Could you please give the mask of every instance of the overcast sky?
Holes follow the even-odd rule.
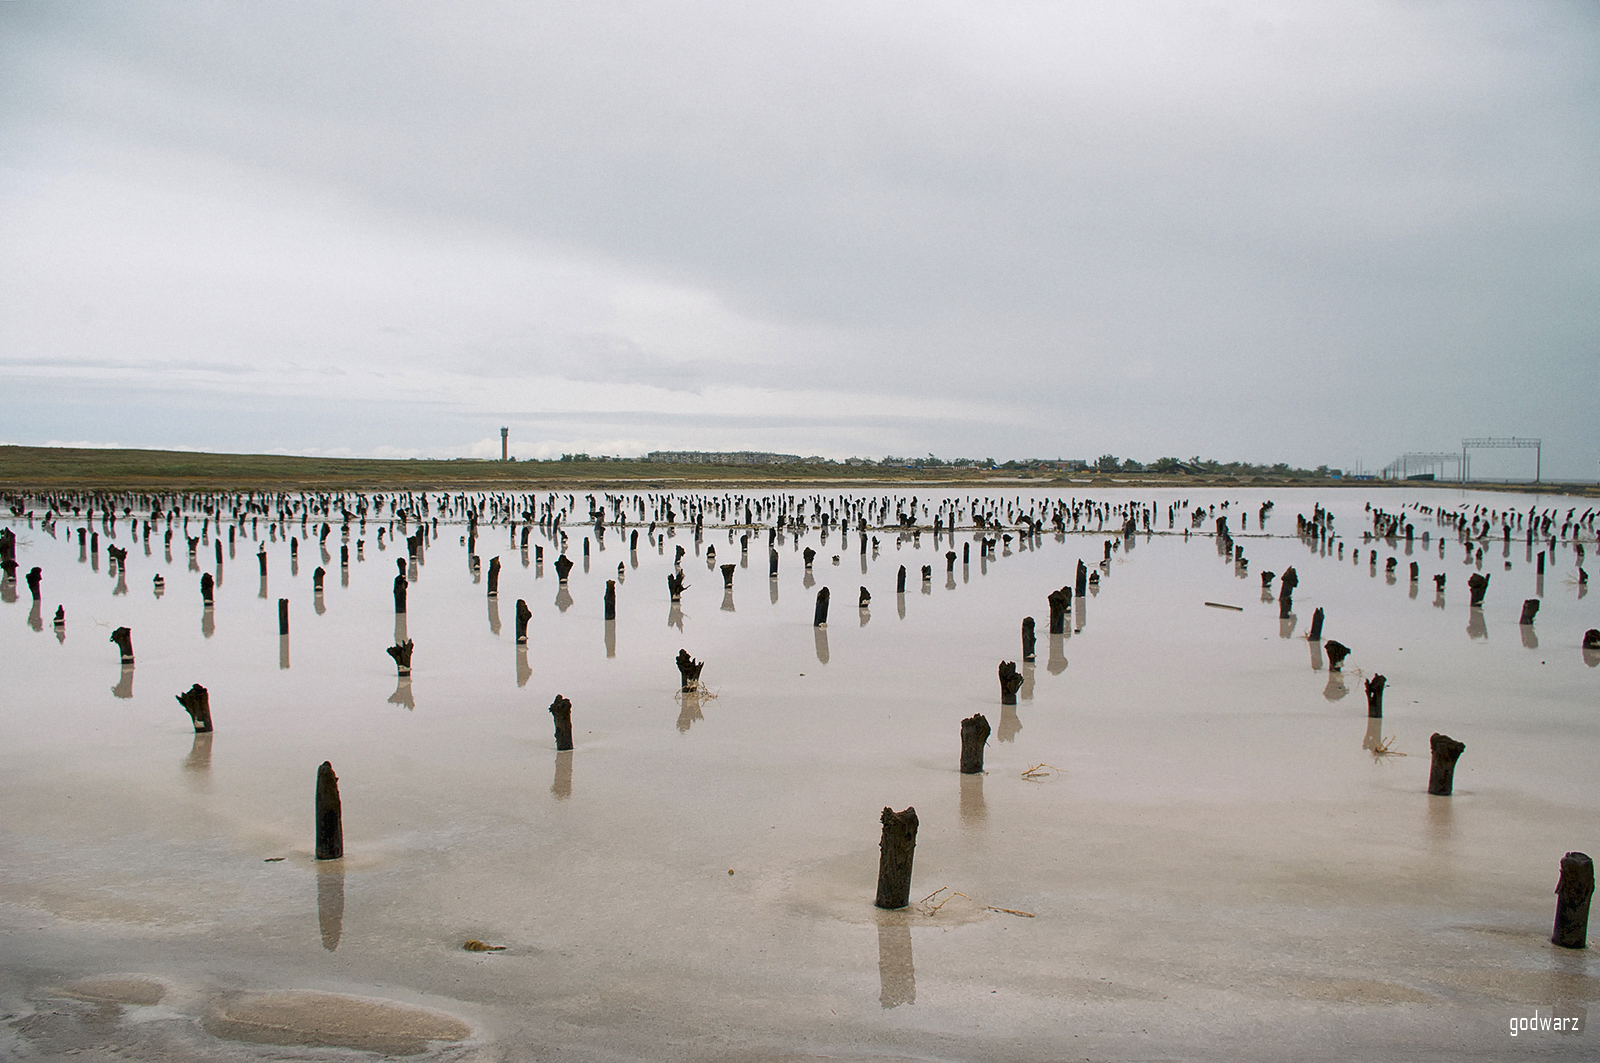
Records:
[[[694,448],[852,455],[1192,457],[1378,467],[1405,450],[1457,450],[1463,435],[1543,436],[1545,475],[1596,479],[1600,463],[1600,5],[1594,2],[1062,3],[438,2],[109,3],[0,1],[0,441],[401,456],[498,455],[501,424],[521,457]],[[1483,455],[1474,470],[1532,471],[1525,454]]]

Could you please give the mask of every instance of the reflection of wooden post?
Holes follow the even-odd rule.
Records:
[[[998,673],[1001,690],[1001,705],[1016,705],[1016,695],[1022,684],[1023,678],[1019,673],[1014,662],[1002,661],[998,667]]]
[[[1453,774],[1457,762],[1465,747],[1464,743],[1435,732],[1430,739],[1432,759],[1428,792],[1433,795],[1451,796],[1453,792]]]
[[[319,860],[338,859],[343,857],[342,808],[337,779],[330,762],[326,761],[318,768],[315,801],[315,858]]]
[[[986,718],[980,713],[961,721],[961,748],[960,771],[964,774],[977,774],[983,772],[984,749],[991,730]]]
[[[1366,680],[1364,684],[1369,712],[1369,718],[1376,718],[1381,719],[1383,714],[1382,704],[1383,692],[1386,682],[1385,676],[1378,674]]]
[[[572,702],[558,694],[549,708],[554,720],[556,749],[559,751],[573,750],[571,716]]]
[[[1594,889],[1594,869],[1592,859],[1586,854],[1579,852],[1568,852],[1561,861],[1559,882],[1556,891],[1558,898],[1552,942],[1559,947],[1578,949],[1585,948],[1590,905]]]
[[[1023,619],[1021,632],[1022,644],[1022,658],[1024,662],[1035,661],[1035,647],[1036,639],[1034,618],[1030,616]]]
[[[886,909],[898,909],[908,906],[917,830],[919,825],[914,806],[897,813],[885,806],[881,815],[880,865],[875,906]]]
[[[176,695],[175,698],[191,716],[195,733],[211,733],[213,729],[209,706],[209,696],[207,688],[197,683],[186,692]]]

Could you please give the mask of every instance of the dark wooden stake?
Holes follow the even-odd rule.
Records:
[[[616,580],[607,580],[604,602],[604,620],[616,620]]]
[[[501,563],[499,557],[495,556],[490,561],[487,586],[487,596],[493,598],[498,597],[498,584],[501,568]]]
[[[404,575],[397,575],[394,581],[393,590],[395,611],[396,615],[405,615],[407,611],[407,592],[408,582]]]
[[[897,594],[904,594],[907,576],[907,568],[903,565],[899,567],[896,586]]]
[[[694,690],[698,685],[700,676],[704,666],[704,662],[695,660],[685,649],[681,649],[676,659],[676,664],[680,674],[680,690],[686,692]]]
[[[528,640],[527,631],[528,623],[531,618],[531,612],[524,599],[518,599],[516,605],[516,640],[519,645],[526,645]]]
[[[720,565],[720,570],[723,576],[725,589],[730,591],[733,589],[734,577],[737,565],[729,564]]]
[[[1525,625],[1532,625],[1541,605],[1541,601],[1536,598],[1531,598],[1524,601],[1520,620],[1520,624]]]
[[[555,739],[557,751],[573,750],[571,716],[572,702],[558,694],[549,708],[554,720]]]
[[[779,556],[777,550],[769,548],[769,576],[774,579],[778,577]]]
[[[209,707],[209,696],[207,688],[197,683],[186,692],[176,695],[175,699],[181,704],[191,717],[196,734],[212,732],[213,728]]]
[[[1368,704],[1369,718],[1376,718],[1381,719],[1383,715],[1382,701],[1384,688],[1386,684],[1386,677],[1381,674],[1377,674],[1365,681],[1364,685]]]
[[[1018,671],[1014,662],[1002,661],[998,667],[998,673],[1001,690],[1001,705],[1015,705],[1017,692],[1025,679]]]
[[[278,608],[279,630],[280,636],[287,636],[289,633],[289,599],[278,599]]]
[[[803,551],[804,568],[808,572],[812,571],[816,551],[812,548],[808,547]]]
[[[1428,792],[1433,795],[1451,796],[1453,792],[1453,774],[1458,760],[1465,748],[1465,744],[1439,733],[1434,733],[1430,739],[1432,759]]]
[[[1325,617],[1324,611],[1320,606],[1314,610],[1309,635],[1310,641],[1320,641],[1322,637],[1322,633]]]
[[[1594,869],[1592,859],[1586,854],[1579,852],[1568,852],[1561,861],[1559,882],[1556,891],[1558,897],[1552,943],[1562,948],[1581,949],[1586,947],[1587,926],[1591,900],[1594,890]]]
[[[1030,616],[1023,619],[1021,631],[1022,643],[1022,658],[1024,662],[1030,662],[1035,660],[1035,647],[1036,639],[1034,618]]]
[[[209,606],[213,604],[214,596],[214,577],[209,573],[204,573],[201,578],[200,583],[200,589],[202,596],[203,604]]]
[[[342,827],[342,807],[337,777],[329,762],[325,761],[320,766],[317,773],[315,804],[315,859],[320,860],[340,859],[344,854]]]
[[[568,581],[568,575],[575,564],[563,553],[557,557],[554,564],[558,577],[558,582],[565,585]]]
[[[1050,592],[1047,596],[1049,611],[1049,634],[1064,634],[1066,626],[1066,615],[1071,606],[1071,589],[1064,587],[1058,590]]]
[[[317,566],[313,572],[313,587],[314,593],[320,593],[324,591],[324,585],[326,573],[322,566]]]
[[[908,906],[916,840],[919,823],[914,807],[909,807],[898,814],[886,806],[881,813],[880,865],[875,906],[891,910]]]
[[[408,638],[403,642],[399,642],[385,650],[394,659],[397,665],[397,675],[402,678],[411,675],[411,661],[414,648],[414,641]]]
[[[131,629],[125,626],[116,628],[111,635],[109,641],[117,644],[120,650],[121,662],[125,664],[134,664],[134,657],[131,642]]]
[[[964,774],[978,774],[983,772],[984,748],[991,731],[989,723],[982,714],[976,714],[960,722],[961,748],[960,772]]]
[[[680,602],[682,591],[687,587],[685,575],[680,571],[675,571],[667,575],[667,583],[672,602]]]
[[[823,627],[827,622],[830,588],[824,587],[818,591],[814,613],[813,627]]]
[[[1474,573],[1469,576],[1468,583],[1470,598],[1470,607],[1481,607],[1485,596],[1490,576],[1482,573]]]
[[[1324,647],[1328,655],[1329,669],[1333,671],[1341,671],[1343,662],[1352,650],[1335,640],[1329,640]]]
[[[862,609],[866,609],[870,606],[871,596],[870,591],[864,586],[860,586],[858,597],[858,608]]]

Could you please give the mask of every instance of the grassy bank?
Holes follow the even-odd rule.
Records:
[[[1069,485],[1084,492],[1129,492],[1163,487],[1398,486],[1391,482],[1292,477],[1073,472],[942,467],[925,469],[815,464],[745,466],[723,465],[674,465],[637,461],[570,461],[401,460],[5,446],[0,448],[0,490],[319,490],[344,489],[524,490],[590,488],[651,489],[719,488],[741,486],[768,488],[789,484],[831,486],[930,484],[996,489]],[[1600,496],[1594,485],[1484,484],[1485,489]]]

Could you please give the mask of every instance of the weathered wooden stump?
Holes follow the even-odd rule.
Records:
[[[1409,566],[1409,579],[1412,584],[1419,582],[1420,574],[1420,568],[1418,562],[1412,561]]]
[[[720,566],[720,568],[724,581],[725,590],[731,591],[733,588],[735,571],[737,566],[733,564],[725,564]]]
[[[1341,671],[1343,662],[1352,650],[1335,640],[1330,640],[1324,645],[1328,656],[1329,670],[1336,672]]]
[[[896,590],[897,594],[903,594],[905,590],[907,575],[907,568],[903,565],[898,568]]]
[[[779,559],[779,555],[776,549],[769,548],[769,575],[771,579],[776,579],[778,575]]]
[[[344,856],[344,848],[342,830],[342,808],[337,777],[329,762],[325,761],[320,766],[317,773],[315,800],[315,859],[320,860],[340,859]]]
[[[807,547],[803,552],[804,568],[808,573],[812,570],[816,552],[812,547]]]
[[[1261,586],[1263,591],[1269,590],[1277,573],[1270,571],[1263,571],[1261,574]]]
[[[33,601],[41,602],[41,591],[42,571],[40,567],[35,566],[26,574],[25,579]]]
[[[555,742],[557,751],[567,751],[573,749],[571,717],[572,702],[558,694],[549,708],[554,721]]]
[[[1523,625],[1532,625],[1541,605],[1540,599],[1532,598],[1524,600],[1519,623]]]
[[[998,673],[1001,690],[1001,705],[1016,705],[1016,693],[1022,685],[1023,677],[1018,671],[1015,662],[1001,661],[998,668]]]
[[[1442,594],[1446,584],[1446,573],[1438,573],[1432,577],[1436,585],[1436,592]]]
[[[866,609],[870,606],[871,596],[870,592],[866,586],[860,586],[858,597],[858,608],[862,609]]]
[[[1320,641],[1322,637],[1322,633],[1325,617],[1324,611],[1320,606],[1314,610],[1309,635],[1310,641]]]
[[[684,649],[680,649],[675,662],[680,674],[680,691],[689,692],[698,688],[699,680],[705,662],[697,661]]]
[[[976,714],[963,720],[960,727],[961,745],[960,772],[964,774],[978,774],[983,772],[984,748],[991,731],[989,723],[982,714]]]
[[[414,646],[414,641],[408,638],[386,649],[387,653],[392,657],[397,665],[397,674],[401,677],[409,676],[411,672],[411,663]]]
[[[558,577],[558,584],[567,584],[569,574],[575,564],[563,553],[557,557],[554,564]]]
[[[1383,693],[1386,683],[1386,677],[1381,674],[1376,674],[1365,681],[1364,685],[1368,704],[1369,718],[1381,719],[1383,715],[1382,701]]]
[[[1482,573],[1474,573],[1469,576],[1468,581],[1470,600],[1470,607],[1481,607],[1485,596],[1490,576]]]
[[[408,581],[404,575],[396,575],[393,586],[394,606],[396,615],[405,615],[407,611],[407,593]]]
[[[1292,589],[1284,583],[1280,583],[1280,590],[1278,598],[1280,609],[1280,620],[1289,620],[1293,614]]]
[[[214,605],[214,578],[211,573],[204,573],[201,578],[200,583],[200,590],[204,607]]]
[[[604,601],[604,611],[603,620],[614,621],[616,617],[616,580],[607,580]]]
[[[267,554],[263,545],[258,554],[258,558],[259,572],[262,577],[266,577],[267,573]]]
[[[313,589],[314,593],[322,593],[324,590],[326,571],[322,566],[317,566],[313,572]]]
[[[916,839],[919,823],[914,807],[909,807],[898,814],[886,806],[881,814],[880,862],[875,906],[891,910],[908,906]]]
[[[1583,636],[1582,647],[1587,650],[1600,649],[1600,629],[1588,629]]]
[[[925,565],[921,567],[921,577],[923,582],[926,583],[931,582],[932,574],[932,565]]]
[[[830,588],[824,587],[818,591],[814,612],[813,627],[823,627],[827,622]]]
[[[124,626],[115,629],[108,640],[119,646],[121,662],[125,664],[134,664],[134,656],[131,641],[131,629]]]
[[[1047,598],[1049,610],[1049,634],[1064,634],[1066,626],[1066,616],[1071,606],[1071,589],[1065,587],[1048,593]]]
[[[1594,869],[1592,859],[1582,852],[1568,852],[1561,861],[1560,876],[1556,890],[1558,900],[1551,943],[1564,948],[1581,949],[1586,947],[1586,936],[1591,900],[1594,890]]]
[[[209,694],[207,688],[197,683],[185,692],[174,697],[190,715],[196,733],[212,733],[213,727],[209,706]]]
[[[499,557],[495,556],[490,560],[487,585],[487,597],[498,598],[498,583],[501,570],[501,563]]]
[[[686,577],[681,571],[675,570],[667,575],[667,583],[671,600],[675,603],[680,601],[682,592],[687,588]]]
[[[516,605],[516,641],[518,645],[526,646],[528,640],[527,629],[532,614],[524,599],[518,599]]]
[[[1453,792],[1453,774],[1458,760],[1465,748],[1464,743],[1435,732],[1430,739],[1432,758],[1428,792],[1432,795],[1451,796]]]
[[[1083,560],[1079,559],[1077,567],[1075,582],[1075,595],[1082,600],[1087,594],[1088,576],[1088,568]]]
[[[278,610],[279,630],[280,638],[289,634],[289,599],[278,599]]]
[[[1030,616],[1023,619],[1021,628],[1022,648],[1022,658],[1024,662],[1030,662],[1035,660],[1035,651],[1036,639],[1034,618]]]
[[[945,557],[947,564],[947,574],[952,576],[957,555],[954,551],[947,551]]]

